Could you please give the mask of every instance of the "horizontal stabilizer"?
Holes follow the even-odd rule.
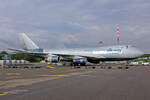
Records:
[[[15,49],[7,48],[6,51],[7,52],[20,53],[28,53],[28,51],[24,50]]]

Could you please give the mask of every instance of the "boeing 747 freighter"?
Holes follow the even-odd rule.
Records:
[[[88,62],[93,63],[99,63],[101,61],[116,61],[129,60],[137,58],[143,55],[143,52],[132,46],[128,45],[120,45],[110,46],[102,47],[92,48],[74,49],[60,49],[54,50],[52,49],[48,51],[43,51],[45,50],[39,47],[24,33],[23,33],[19,35],[22,42],[23,48],[22,50],[12,49],[9,48],[8,50],[13,51],[17,53],[25,53],[29,54],[43,57],[48,61],[55,62],[59,62],[63,61],[70,62],[73,64],[78,65],[84,65]]]

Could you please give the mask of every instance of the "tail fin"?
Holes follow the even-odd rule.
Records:
[[[20,39],[22,42],[23,48],[24,50],[28,50],[41,49],[28,37],[25,33],[21,33],[20,35]]]

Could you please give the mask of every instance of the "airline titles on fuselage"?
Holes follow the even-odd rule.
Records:
[[[102,50],[84,50],[88,53],[97,54],[121,54],[122,53],[122,49],[116,49],[108,48],[110,49]]]

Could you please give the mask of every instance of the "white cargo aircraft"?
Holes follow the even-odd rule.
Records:
[[[36,45],[25,33],[21,33],[20,38],[22,42],[23,46],[23,48],[22,50],[12,49],[8,48],[7,50],[12,51],[18,53],[25,53],[37,56],[44,57],[47,61],[56,62],[70,62],[75,65],[84,65],[88,62],[93,63],[99,63],[101,61],[116,61],[129,60],[137,58],[143,55],[144,53],[136,48],[132,46],[128,45],[119,45],[111,46],[101,47],[93,48],[75,49],[61,49],[53,50],[53,49],[46,52],[41,48]]]

